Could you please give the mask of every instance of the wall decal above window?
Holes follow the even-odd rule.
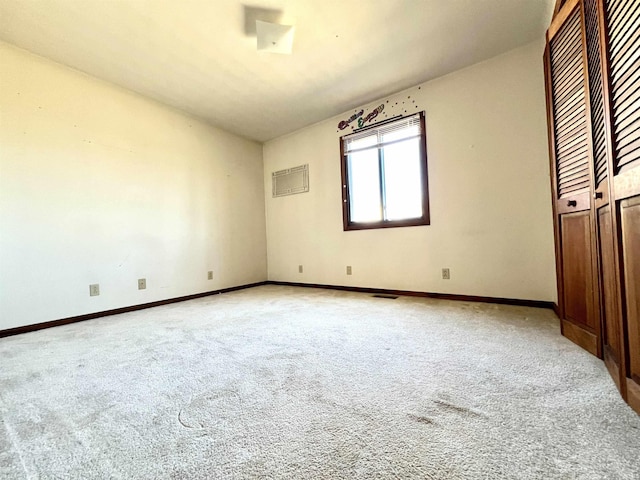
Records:
[[[339,122],[338,127],[340,130],[344,130],[346,128],[354,121],[362,116],[364,112],[364,110],[360,110],[358,113],[354,113],[349,119],[345,120]]]
[[[357,119],[357,128],[361,128],[366,124],[374,120],[384,109],[384,104],[381,104],[376,108],[369,113],[366,117],[363,117],[364,111],[365,110],[361,110],[357,113],[351,116],[348,120],[344,120],[338,123],[338,127],[341,131],[348,127],[351,123]]]
[[[336,132],[343,135],[364,128],[404,116],[410,115],[426,109],[424,92],[421,85],[410,90],[406,90],[390,96],[373,104],[369,104],[354,110],[352,114],[347,118],[338,122]]]

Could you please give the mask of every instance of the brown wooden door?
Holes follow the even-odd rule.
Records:
[[[548,49],[545,56],[547,72],[547,99],[550,127],[552,167],[553,176],[552,183],[556,237],[556,251],[558,276],[559,311],[561,318],[561,330],[565,336],[595,355],[601,356],[600,321],[598,314],[598,286],[596,272],[594,212],[592,208],[592,168],[590,110],[586,63],[586,41],[584,31],[584,15],[582,3],[577,1],[567,2],[562,14],[556,17],[548,32]]]
[[[594,184],[593,206],[597,249],[599,309],[599,317],[601,325],[603,352],[605,363],[619,390],[623,381],[620,366],[623,360],[622,340],[619,307],[619,291],[617,280],[615,235],[613,213],[610,201],[610,187],[609,182],[611,167],[609,159],[611,153],[607,125],[608,118],[605,106],[605,93],[602,57],[604,56],[601,20],[602,14],[599,0],[584,0],[585,31],[587,46],[587,64],[589,84],[589,94],[593,160],[592,169],[592,176]]]
[[[620,347],[624,353],[621,376],[626,386],[626,396],[629,404],[640,413],[640,2],[636,0],[600,0],[604,27],[607,34],[607,76],[610,134],[612,146],[610,166],[612,173],[610,188],[611,202],[615,214],[612,218],[614,233],[614,264],[619,273],[618,285],[621,299],[619,311],[622,339]]]

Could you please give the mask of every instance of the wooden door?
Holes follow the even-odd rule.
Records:
[[[640,2],[636,0],[601,0],[602,17],[607,41],[607,74],[610,134],[612,146],[610,166],[613,173],[610,187],[611,201],[615,214],[612,221],[615,232],[614,253],[614,264],[619,273],[619,288],[621,300],[619,311],[623,340],[621,347],[624,352],[621,376],[626,385],[626,395],[628,403],[640,413]]]
[[[594,184],[593,207],[595,226],[599,295],[599,317],[601,326],[604,361],[618,389],[622,390],[623,379],[620,366],[623,360],[622,336],[619,309],[619,288],[617,280],[615,236],[613,210],[611,206],[609,181],[611,168],[610,162],[611,150],[607,127],[608,115],[605,106],[605,93],[603,71],[605,67],[603,63],[604,47],[601,22],[602,14],[598,0],[584,0],[585,31],[587,46],[587,67],[588,71],[592,150],[593,157],[592,176]]]
[[[566,2],[560,14],[556,16],[548,32],[548,48],[545,56],[547,87],[547,101],[551,141],[552,177],[558,278],[559,309],[562,334],[595,355],[601,356],[600,321],[598,315],[598,295],[595,254],[595,227],[591,200],[593,177],[592,168],[590,111],[586,64],[586,44],[582,2],[575,0]]]

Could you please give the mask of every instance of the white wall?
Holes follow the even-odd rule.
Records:
[[[261,145],[227,133],[140,96],[0,42],[0,308],[0,330],[30,324],[266,280],[266,258],[262,150]],[[90,283],[100,283],[101,295],[88,297]],[[137,291],[137,278],[147,278],[147,290]],[[207,281],[207,270],[214,270],[214,280]]]
[[[545,112],[545,100],[541,44],[536,42],[506,54],[364,106],[365,113],[385,101],[387,114],[402,113],[402,109],[426,111],[431,217],[431,226],[343,232],[342,223],[339,136],[337,124],[360,108],[264,144],[265,186],[269,279],[274,280],[552,301],[556,299],[552,221]],[[271,172],[309,162],[311,189],[307,193],[271,199]],[[451,280],[441,280],[441,267],[451,268]],[[353,276],[345,275],[345,265],[353,266]],[[298,264],[304,265],[304,273],[298,274]]]

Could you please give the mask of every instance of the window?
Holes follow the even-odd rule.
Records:
[[[341,138],[343,201],[343,220],[344,230],[352,230],[424,225],[429,225],[429,215],[425,124],[424,111],[417,114],[367,128]]]

